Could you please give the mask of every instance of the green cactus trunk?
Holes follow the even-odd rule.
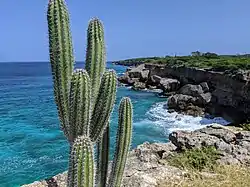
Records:
[[[86,59],[86,63],[85,68],[90,76],[92,89],[92,102],[94,106],[97,97],[101,80],[101,78],[105,70],[106,59],[106,55],[104,39],[104,30],[101,21],[96,18],[90,20],[87,32],[87,44]]]
[[[110,138],[110,134],[109,125],[107,126],[102,138],[97,144],[97,174],[96,179],[97,187],[106,187],[106,185],[108,177],[108,173],[109,155],[109,150]]]
[[[96,185],[100,187],[110,186],[115,187],[120,187],[129,147],[131,141],[132,125],[132,104],[128,98],[123,98],[120,105],[119,114],[119,122],[117,136],[116,151],[114,157],[110,179],[108,185],[109,140],[110,142],[109,127],[109,120],[115,102],[117,86],[116,72],[105,70],[106,56],[104,38],[104,30],[101,21],[95,18],[90,21],[88,28],[86,62],[85,70],[81,69],[73,72],[74,66],[73,48],[69,22],[69,15],[64,0],[50,0],[48,6],[48,10],[47,14],[49,37],[50,58],[53,81],[55,102],[57,106],[61,127],[70,144],[70,153],[68,177],[68,187],[92,187]],[[93,154],[93,145],[97,144],[97,164],[96,171],[94,171],[95,166]],[[96,181],[94,176],[96,174]]]
[[[89,76],[85,70],[76,70],[73,74],[71,81],[70,100],[70,122],[69,137],[71,142],[73,142],[76,137],[83,135],[87,136],[89,135],[90,113],[90,105],[91,93]]]
[[[116,73],[113,71],[106,71],[103,76],[102,79],[101,84],[96,102],[95,108],[94,108],[91,120],[90,129],[90,137],[93,142],[95,142],[101,138],[104,131],[107,125],[114,105],[116,94],[117,84],[116,77]]]
[[[74,62],[73,53],[72,40],[69,25],[69,17],[67,9],[63,0],[50,0],[49,3],[47,15],[49,35],[50,60],[53,77],[54,85],[54,89],[55,101],[57,105],[61,126],[68,139],[69,137],[69,98],[70,82],[72,74]]]
[[[78,136],[80,137],[76,138],[73,144],[71,149],[70,160],[68,175],[68,181],[67,186],[70,187],[94,187],[94,162],[93,149],[93,145],[91,141],[88,137],[82,136]]]
[[[116,147],[112,166],[112,170],[110,175],[110,179],[108,185],[110,187],[117,187],[121,185],[124,170],[131,142],[132,130],[132,104],[129,98],[123,98],[120,104],[119,111],[119,117],[117,135]]]

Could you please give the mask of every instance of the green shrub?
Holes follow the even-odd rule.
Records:
[[[192,149],[183,151],[182,153],[179,153],[172,156],[168,159],[168,161],[170,164],[170,165],[183,169],[196,170],[200,171],[205,169],[208,170],[213,170],[216,165],[216,161],[219,157],[219,152],[215,149],[217,148],[210,146],[212,147],[204,147],[199,149],[197,148]]]
[[[240,126],[243,130],[250,131],[250,123],[246,123],[244,124],[240,124]]]

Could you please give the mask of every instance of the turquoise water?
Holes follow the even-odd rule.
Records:
[[[0,63],[0,187],[13,187],[28,183],[55,175],[67,169],[68,151],[68,144],[63,134],[59,128],[59,125],[56,108],[54,102],[49,63],[43,62],[35,63]],[[167,98],[158,98],[155,93],[145,91],[137,92],[125,87],[119,87],[117,95],[117,99],[111,120],[111,145],[114,145],[117,119],[117,110],[120,99],[124,96],[130,97],[134,106],[134,123],[132,147],[147,141],[152,142],[167,142],[167,136],[172,130],[181,129],[191,130],[214,122],[225,123],[225,121],[219,118],[213,119],[196,118],[189,116],[185,116],[175,113],[168,113],[164,106]],[[119,75],[125,71],[125,67],[113,65],[108,62],[108,67],[116,70]],[[112,152],[114,146],[110,146]],[[76,66],[81,67],[80,63]]]

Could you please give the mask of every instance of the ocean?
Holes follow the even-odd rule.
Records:
[[[15,187],[55,175],[66,170],[68,163],[68,144],[59,126],[59,121],[54,100],[50,67],[48,62],[8,62],[4,63],[0,63],[0,187]],[[130,87],[118,87],[116,104],[111,117],[111,156],[114,148],[118,116],[117,112],[120,99],[124,96],[130,97],[133,103],[134,109],[134,118],[132,148],[146,141],[151,142],[167,142],[169,133],[175,130],[193,130],[212,123],[226,124],[227,122],[221,118],[206,118],[187,116],[175,113],[169,113],[165,106],[167,99],[158,97],[156,92],[142,91],[133,91]],[[107,63],[107,68],[115,69],[118,75],[123,74],[127,67]],[[77,68],[84,67],[83,63],[77,62]]]

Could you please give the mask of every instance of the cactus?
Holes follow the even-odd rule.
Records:
[[[94,165],[93,146],[91,141],[88,137],[82,136],[78,136],[75,140],[71,149],[69,164],[68,179],[68,186],[71,187],[93,187],[94,185]]]
[[[73,53],[72,41],[71,34],[69,26],[69,16],[65,4],[63,0],[50,0],[49,3],[47,15],[48,24],[49,32],[49,37],[50,59],[52,72],[53,76],[55,101],[57,105],[60,120],[63,131],[67,138],[69,138],[69,100],[68,100],[70,88],[70,82],[72,74],[74,62]]]
[[[95,106],[91,120],[90,131],[90,137],[94,142],[98,140],[101,137],[104,130],[107,124],[115,101],[116,91],[116,75],[114,71],[106,71],[103,76],[102,78],[101,85],[100,87],[98,96],[96,101],[97,101]]]
[[[131,102],[129,98],[123,98],[120,104],[119,111],[119,116],[118,125],[116,147],[113,160],[112,169],[109,182],[109,187],[113,187],[120,186],[121,184],[123,174],[127,157],[127,156],[131,142],[132,128],[132,106]]]
[[[92,187],[96,185],[99,187],[104,187],[108,185],[114,187],[120,186],[131,139],[132,129],[132,104],[128,98],[123,98],[120,105],[119,114],[119,122],[117,136],[116,149],[111,175],[108,177],[109,147],[109,121],[116,97],[117,83],[117,79],[115,71],[111,70],[105,70],[106,59],[103,26],[99,19],[95,18],[90,20],[87,32],[87,43],[86,62],[85,69],[79,69],[74,71],[74,62],[72,41],[69,22],[69,14],[64,0],[49,0],[47,16],[49,36],[50,58],[53,81],[55,102],[57,106],[61,127],[70,144],[70,153],[68,177],[68,187]],[[94,145],[97,145],[97,159],[94,163]],[[106,183],[110,180],[110,184]]]
[[[96,18],[92,18],[94,19],[90,20],[87,32],[87,44],[86,59],[86,63],[85,68],[86,70],[89,74],[91,80],[92,92],[92,103],[95,104],[95,100],[96,100],[100,84],[101,78],[105,70],[106,56],[104,40],[104,33],[103,24]]]
[[[72,143],[76,137],[80,135],[85,135],[86,137],[89,133],[90,115],[90,100],[91,96],[90,83],[89,77],[86,71],[79,69],[81,70],[76,70],[73,74],[71,81],[70,98],[69,96],[70,104],[70,112],[69,123],[70,121],[69,138]]]

